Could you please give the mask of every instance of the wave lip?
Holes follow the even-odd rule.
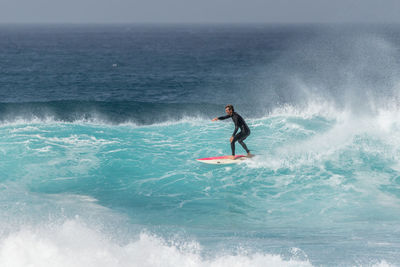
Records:
[[[173,121],[179,121],[188,117],[193,118],[210,118],[221,112],[221,105],[186,103],[149,103],[133,101],[90,101],[64,100],[62,101],[36,102],[12,103],[0,103],[0,122],[7,124],[22,122],[61,122],[70,123],[74,122],[93,123],[116,125],[125,124],[148,125]]]

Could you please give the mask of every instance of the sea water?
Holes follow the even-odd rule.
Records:
[[[0,25],[0,266],[400,266],[400,26],[394,25],[76,25]],[[230,154],[229,139],[235,127],[230,120],[211,122],[212,118],[223,115],[225,104],[233,104],[249,125],[252,134],[245,141],[255,157],[240,164],[217,166],[198,163],[196,158]],[[245,153],[238,144],[237,153]]]

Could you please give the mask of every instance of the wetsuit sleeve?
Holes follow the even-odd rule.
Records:
[[[228,115],[224,116],[218,117],[218,120],[224,120],[230,118],[230,117],[231,116]]]
[[[236,116],[234,116],[233,119],[235,126],[235,128],[232,136],[235,136],[239,128],[238,121],[238,117]]]

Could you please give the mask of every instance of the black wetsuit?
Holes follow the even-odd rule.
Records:
[[[235,155],[235,142],[238,141],[241,146],[245,149],[247,153],[251,153],[250,152],[246,145],[243,141],[244,140],[250,135],[250,130],[243,118],[238,114],[235,112],[233,112],[232,116],[229,115],[218,117],[218,120],[224,120],[231,117],[235,125],[235,129],[232,136],[234,137],[231,143],[232,155]],[[237,134],[236,133],[240,127],[241,131]]]

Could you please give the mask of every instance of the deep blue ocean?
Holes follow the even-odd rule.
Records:
[[[400,266],[400,25],[152,25],[2,25],[0,32],[0,266],[69,266],[312,266]],[[225,104],[233,104],[236,110],[246,121],[252,132],[245,142],[255,157],[238,164],[220,166],[203,164],[194,159],[231,154],[229,140],[234,128],[231,120],[212,122],[212,118],[224,115]],[[237,155],[246,152],[237,144]]]

